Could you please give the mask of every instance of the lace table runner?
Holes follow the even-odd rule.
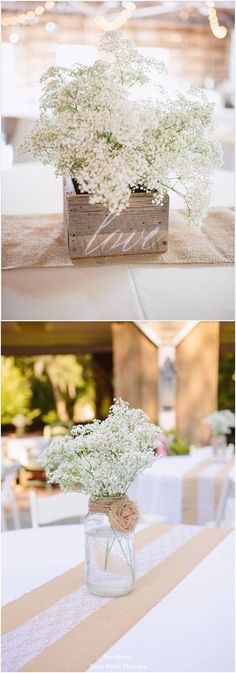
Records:
[[[193,468],[189,470],[183,475],[182,492],[182,521],[187,524],[192,523],[201,524],[205,524],[210,521],[215,519],[216,510],[218,505],[222,489],[224,482],[228,475],[234,464],[234,457],[230,457],[226,462],[222,464],[214,462],[212,458],[206,459]]]
[[[231,531],[224,529],[204,529],[194,526],[177,526],[153,524],[136,535],[136,584],[134,590],[128,595],[115,599],[90,595],[84,583],[84,570],[83,565],[76,567],[5,606],[3,610],[2,625],[2,671],[65,671],[85,671],[104,654],[160,601],[180,583]]]

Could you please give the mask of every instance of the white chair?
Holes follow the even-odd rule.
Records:
[[[28,462],[28,451],[33,452],[35,457],[40,455],[49,442],[48,438],[40,436],[33,436],[29,437],[21,437],[7,438],[7,452],[9,459],[16,460],[23,464]]]
[[[216,513],[216,517],[215,520],[208,523],[208,527],[234,527],[234,515],[235,509],[234,505],[235,501],[235,482],[233,477],[229,475],[225,481],[222,490]]]
[[[37,497],[34,491],[30,491],[29,495],[30,499],[31,520],[33,529],[42,525],[52,523],[74,517],[78,517],[78,523],[80,517],[84,517],[88,511],[88,497],[81,493],[69,493],[67,494],[61,493],[45,497]]]
[[[234,525],[234,513],[235,491],[235,483],[234,479],[229,476],[225,481],[222,490],[219,502],[217,509],[215,523],[216,527],[220,527],[223,525],[230,525],[230,526]]]
[[[12,518],[13,524],[15,529],[19,529],[21,527],[15,494],[14,487],[17,474],[19,467],[19,463],[4,465],[2,467],[2,478],[1,501],[1,524],[2,530],[7,530],[7,525],[4,510],[6,506],[10,507]]]

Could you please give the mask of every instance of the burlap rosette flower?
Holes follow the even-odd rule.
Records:
[[[122,533],[128,533],[134,530],[138,520],[139,514],[137,506],[135,502],[131,501],[127,498],[121,500],[115,500],[111,506],[109,513],[109,519],[112,527],[118,531]]]
[[[126,496],[122,496],[118,497],[111,497],[101,498],[97,500],[89,500],[89,513],[102,512],[107,514],[111,527],[121,533],[129,533],[134,530],[139,518],[139,511],[137,505]]]

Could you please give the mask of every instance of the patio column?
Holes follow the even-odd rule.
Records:
[[[219,343],[219,322],[213,321],[201,321],[194,328],[176,347],[176,427],[191,443],[207,443],[209,439],[209,429],[200,423],[203,418],[217,409],[218,383]]]
[[[157,422],[157,389],[158,373],[157,348],[149,338],[143,334],[141,330],[131,322],[112,323],[113,357],[114,393],[115,397],[120,397],[129,402],[131,406],[142,409],[149,417],[152,422]]]
[[[96,418],[102,419],[106,418],[107,415],[114,396],[113,394],[112,381],[112,355],[111,351],[106,353],[93,353],[93,372],[95,388]]]

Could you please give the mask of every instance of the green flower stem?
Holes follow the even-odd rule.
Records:
[[[128,545],[130,560],[130,564],[132,575],[133,583],[135,580],[135,575],[134,568],[133,566],[131,553],[130,546],[129,542],[128,541]]]
[[[124,550],[123,546],[119,537],[116,533],[116,531],[112,528],[114,535],[113,539],[109,548],[109,543],[108,541],[106,545],[105,564],[104,569],[107,570],[107,569],[109,554],[116,539],[121,549],[126,562],[128,566],[131,570],[133,582],[135,578],[134,573],[134,567],[133,567],[131,554],[130,545],[128,541],[129,556],[130,558],[128,559]]]
[[[116,531],[112,528],[114,535],[112,540],[110,544],[109,545],[109,541],[107,541],[106,546],[105,559],[104,570],[107,570],[109,555],[116,539],[121,549],[126,562],[128,566],[131,570],[133,582],[135,579],[134,568],[133,566],[130,545],[128,541],[129,559],[127,557],[122,544],[120,538],[116,533]]]
[[[107,567],[109,554],[111,550],[115,540],[115,538],[114,536],[110,545],[110,548],[109,545],[109,541],[107,541],[106,546],[105,563],[104,569],[107,570]]]

